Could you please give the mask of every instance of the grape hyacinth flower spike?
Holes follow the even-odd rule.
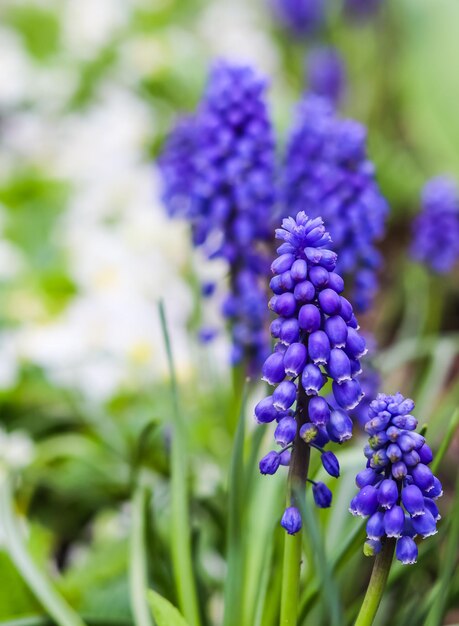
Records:
[[[447,177],[438,177],[429,181],[424,187],[421,200],[422,210],[413,223],[413,239],[411,247],[411,256],[416,260],[424,264],[435,273],[446,273],[450,271],[459,259],[459,192],[455,183]]]
[[[304,487],[308,478],[308,466],[311,447],[320,452],[323,468],[333,477],[339,477],[339,463],[333,452],[324,450],[328,442],[343,443],[352,437],[352,421],[347,412],[358,404],[362,396],[361,388],[356,376],[360,370],[359,359],[366,352],[365,343],[358,331],[358,325],[349,301],[341,295],[345,281],[334,271],[337,260],[337,254],[329,249],[331,239],[325,228],[321,218],[310,219],[303,211],[282,221],[282,228],[276,230],[276,237],[284,241],[278,249],[278,255],[271,267],[274,275],[269,285],[274,293],[268,306],[278,317],[271,323],[271,334],[278,342],[262,367],[263,379],[275,388],[272,394],[260,401],[255,408],[255,417],[259,423],[277,422],[274,437],[280,449],[271,451],[260,462],[260,471],[264,474],[274,474],[281,465],[289,465],[289,480],[292,487],[289,504],[280,522],[290,535],[297,533],[302,527],[301,515],[295,503],[295,489]],[[313,496],[317,507],[330,507],[332,492],[324,483],[310,481],[313,485]],[[322,392],[327,381],[331,381],[336,409],[330,406]]]
[[[269,349],[268,318],[265,305],[266,293],[264,280],[269,267],[268,242],[271,236],[272,211],[275,199],[275,154],[274,137],[266,99],[267,81],[249,66],[219,61],[212,67],[203,98],[196,114],[180,121],[169,139],[159,160],[159,166],[163,184],[163,200],[170,215],[185,217],[190,222],[194,246],[202,248],[209,259],[222,258],[229,270],[229,291],[222,305],[223,316],[228,320],[232,335],[232,364],[246,363],[250,374],[258,373]],[[202,336],[207,339],[211,334],[207,328]]]
[[[337,271],[344,278],[356,309],[363,312],[371,305],[378,287],[377,272],[381,264],[381,258],[375,243],[384,235],[388,206],[377,185],[374,166],[367,156],[366,128],[354,120],[342,119],[336,115],[330,99],[307,93],[299,104],[287,144],[283,167],[282,186],[282,199],[285,210],[296,212],[307,206],[310,218],[322,217],[332,238],[332,249],[338,254]]]
[[[396,541],[396,557],[402,564],[413,564],[417,560],[418,548],[414,538],[418,536],[425,538],[437,533],[436,525],[440,517],[435,500],[443,494],[440,482],[433,474],[429,466],[432,459],[432,453],[423,436],[416,432],[418,421],[410,414],[414,407],[414,402],[398,393],[394,395],[379,394],[369,407],[369,419],[364,427],[370,436],[369,443],[365,446],[364,453],[367,459],[366,468],[357,474],[356,483],[361,491],[351,500],[350,510],[352,514],[367,517],[367,539],[363,551],[368,557],[378,554],[389,540]]]

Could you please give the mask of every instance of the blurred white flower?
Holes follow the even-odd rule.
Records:
[[[19,333],[12,331],[2,331],[0,334],[0,389],[8,389],[14,386],[17,380],[19,369]]]
[[[90,58],[94,56],[113,38],[117,31],[125,25],[129,16],[129,4],[122,0],[64,0],[63,5],[63,18],[62,22],[64,43],[71,55],[75,58]]]
[[[0,466],[5,466],[10,469],[20,469],[30,464],[34,456],[34,445],[32,441],[26,433],[21,431],[13,431],[9,433],[0,428]]]
[[[266,32],[266,25],[262,23],[263,13],[259,8],[244,0],[217,0],[208,4],[198,27],[198,32],[209,50],[211,56],[223,57],[235,61],[252,63],[261,71],[268,75],[277,73],[280,63],[276,49]]]
[[[15,106],[22,102],[25,98],[28,91],[29,80],[32,80],[32,66],[18,36],[11,30],[4,28],[0,28],[0,106],[3,108]]]

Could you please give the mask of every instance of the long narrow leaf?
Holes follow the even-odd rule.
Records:
[[[150,611],[147,598],[148,581],[148,577],[146,557],[147,553],[146,542],[146,531],[145,518],[148,500],[149,492],[146,486],[142,483],[141,476],[139,476],[138,484],[133,495],[132,508],[132,518],[129,563],[129,571],[130,593],[132,609],[135,620],[136,626],[153,626],[154,623]]]
[[[163,336],[168,360],[171,388],[173,424],[173,433],[171,447],[171,506],[172,510],[171,529],[171,543],[174,574],[180,606],[185,617],[191,626],[200,626],[200,619],[192,560],[189,507],[187,488],[187,458],[185,424],[179,405],[178,389],[171,345],[163,303],[159,302],[159,312]]]

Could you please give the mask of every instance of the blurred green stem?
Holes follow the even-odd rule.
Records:
[[[187,459],[187,446],[186,425],[179,407],[177,383],[169,333],[163,303],[159,302],[159,311],[163,336],[168,360],[173,410],[173,431],[171,445],[171,508],[172,512],[171,527],[171,543],[174,574],[180,606],[184,615],[190,626],[200,626],[200,620],[194,572],[192,562],[191,537],[191,528],[188,499],[186,457]]]
[[[376,557],[367,591],[358,616],[354,626],[372,626],[376,614],[383,595],[384,590],[391,566],[395,547],[395,539],[387,539],[380,552]]]
[[[137,485],[133,495],[132,504],[132,516],[129,565],[129,575],[131,606],[136,626],[153,626],[154,623],[150,611],[147,599],[148,579],[147,563],[146,558],[147,553],[146,542],[146,526],[145,522],[149,495],[149,489],[143,484],[142,477],[142,473],[140,472]]]
[[[18,571],[47,613],[59,626],[86,626],[79,616],[56,591],[51,582],[41,570],[36,566],[28,552],[20,532],[21,522],[16,516],[13,509],[13,497],[9,477],[3,468],[0,478],[0,526],[5,538],[4,547]]]
[[[302,530],[294,535],[285,534],[282,587],[281,592],[281,609],[280,626],[296,626],[297,622],[299,603],[299,590],[302,554]],[[308,399],[301,384],[298,393],[297,408],[297,431],[290,464],[289,475],[289,491],[287,506],[295,505],[296,498],[304,494],[309,465],[310,448],[299,436],[300,427],[307,421]]]

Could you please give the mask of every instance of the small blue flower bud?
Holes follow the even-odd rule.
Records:
[[[415,484],[423,491],[429,493],[434,487],[434,477],[430,468],[423,464],[420,463],[411,469],[411,474],[413,478]]]
[[[362,398],[363,394],[359,382],[356,380],[347,380],[340,383],[334,381],[332,385],[333,393],[337,403],[343,408],[349,410],[355,408]]]
[[[330,416],[330,410],[326,401],[323,397],[319,396],[314,396],[309,400],[308,410],[308,414],[311,421],[313,423],[317,426],[325,426],[329,422]]]
[[[306,394],[309,395],[317,395],[320,390],[323,386],[326,380],[319,367],[313,364],[307,364],[302,373],[301,382]]]
[[[362,488],[356,497],[355,506],[357,514],[363,517],[374,514],[378,507],[378,491],[373,485],[367,485]]]
[[[307,278],[308,270],[307,262],[303,259],[296,259],[292,265],[291,270],[291,275],[293,279],[297,282],[303,281]]]
[[[278,257],[272,262],[271,266],[271,270],[273,274],[281,274],[286,271],[290,270],[295,259],[295,255],[287,253],[282,255]]]
[[[409,452],[414,449],[415,445],[415,441],[414,440],[410,435],[406,433],[402,433],[397,439],[397,443],[401,450],[405,453]]]
[[[408,536],[412,538],[416,537],[416,532],[413,527],[411,517],[407,514],[405,514],[404,527],[403,526],[402,536]]]
[[[295,377],[302,373],[307,360],[307,349],[303,343],[295,342],[290,345],[284,355],[283,360],[283,364],[285,368],[285,374]]]
[[[401,460],[402,458],[402,452],[398,446],[397,444],[391,443],[387,448],[387,455],[391,462],[394,463]]]
[[[361,374],[363,370],[362,369],[360,361],[355,359],[349,359],[350,361],[351,371],[351,375],[353,378]]]
[[[316,482],[312,487],[313,495],[314,500],[317,507],[322,508],[326,508],[330,507],[332,500],[332,493],[328,487],[324,483],[320,482]]]
[[[357,487],[361,488],[367,485],[374,485],[377,480],[379,475],[371,468],[366,468],[358,473],[356,477],[356,483]]]
[[[387,428],[386,433],[389,439],[393,442],[397,442],[400,435],[402,431],[396,427],[394,426],[389,426],[391,427]]]
[[[294,286],[294,282],[290,271],[286,271],[280,275],[280,284],[284,292],[285,291],[289,291],[293,290]]]
[[[353,426],[352,421],[348,415],[343,411],[337,409],[331,412],[328,422],[326,426],[328,435],[332,441],[339,443],[346,441],[352,437],[352,428]]]
[[[340,474],[340,468],[338,460],[336,456],[331,451],[327,451],[321,454],[321,461],[323,466],[327,473],[336,478],[338,478]]]
[[[417,534],[421,535],[424,538],[431,536],[437,533],[436,522],[432,514],[429,510],[425,509],[424,515],[416,517],[412,517],[412,521],[413,527]]]
[[[417,451],[418,450],[423,446],[425,442],[425,438],[423,436],[416,432],[410,432],[409,435],[413,440],[414,442],[414,447]]]
[[[280,465],[285,466],[289,466],[291,458],[291,451],[292,450],[289,449],[285,450],[279,454],[280,460]]]
[[[284,320],[281,326],[280,335],[280,339],[283,344],[288,345],[292,343],[297,342],[299,338],[299,327],[298,320],[294,318]]]
[[[344,297],[340,295],[340,310],[339,314],[344,320],[347,324],[349,322],[353,315],[353,310],[352,306],[348,300]]]
[[[262,379],[272,385],[279,383],[284,380],[285,376],[285,371],[283,362],[284,358],[283,354],[276,352],[270,355],[266,360],[263,365],[262,370]]]
[[[392,418],[392,424],[401,429],[409,430],[409,431],[413,430],[418,426],[418,422],[413,416],[409,415],[397,415]]]
[[[429,497],[433,499],[437,499],[437,498],[442,496],[443,492],[442,485],[440,481],[437,477],[434,476],[434,482],[433,486],[430,490],[429,488],[428,497]]]
[[[299,302],[310,302],[314,299],[315,295],[315,289],[312,283],[308,281],[304,281],[297,284],[294,289],[293,293],[295,298]]]
[[[408,485],[402,489],[401,496],[403,505],[408,513],[413,517],[424,515],[425,511],[424,499],[421,490],[415,485]]]
[[[358,331],[351,327],[348,327],[348,334],[346,343],[345,350],[349,357],[359,359],[366,354],[367,350],[365,341],[362,335],[359,334]]]
[[[309,356],[312,360],[314,364],[327,364],[330,354],[330,343],[328,338],[324,331],[320,330],[317,330],[309,335],[308,342],[308,348]]]
[[[342,277],[338,274],[335,272],[330,272],[329,275],[329,279],[328,284],[329,288],[333,289],[335,292],[339,294],[343,292],[344,288],[344,281]]]
[[[392,466],[392,476],[397,480],[402,480],[407,474],[407,468],[405,464],[401,461],[394,463]]]
[[[290,506],[285,510],[281,520],[282,527],[286,530],[288,534],[293,535],[300,531],[302,527],[302,522],[301,515],[298,509],[294,506]]]
[[[371,435],[385,430],[391,418],[390,414],[384,411],[368,421],[367,422],[364,427],[365,431]]]
[[[372,449],[377,450],[382,447],[387,443],[388,439],[387,434],[383,431],[381,431],[376,433],[369,438],[369,443],[372,448]]]
[[[396,549],[396,556],[397,560],[404,564],[412,564],[416,563],[418,555],[418,549],[416,544],[413,539],[407,536],[402,536],[397,540]]]
[[[272,277],[269,283],[269,286],[271,290],[272,290],[274,294],[279,295],[285,292],[287,290],[283,287],[282,282],[281,275],[277,275],[273,277]]]
[[[314,441],[315,444],[320,447],[324,447],[326,444],[330,442],[330,439],[326,430],[326,428],[319,426],[318,427],[317,426],[318,430],[317,436]]]
[[[381,551],[382,547],[381,541],[377,539],[367,539],[364,544],[363,548],[363,552],[365,556],[369,557],[373,557]]]
[[[270,333],[273,338],[279,338],[282,325],[283,321],[282,318],[277,318],[271,322],[270,327]]]
[[[291,407],[294,402],[296,398],[297,388],[295,384],[291,381],[284,381],[278,385],[273,394],[273,403],[275,408],[279,410],[285,410]]]
[[[384,513],[380,511],[375,511],[369,518],[367,522],[366,528],[367,538],[375,540],[379,539],[385,534],[384,523]]]
[[[284,417],[278,424],[275,431],[274,436],[277,443],[283,447],[293,442],[296,434],[297,429],[297,425],[296,420],[292,417]]]
[[[390,479],[384,479],[379,486],[378,493],[378,500],[381,506],[385,509],[390,508],[397,502],[399,495],[397,484],[394,480]]]
[[[328,283],[329,279],[329,274],[327,270],[320,266],[314,266],[310,268],[309,275],[309,279],[315,287],[321,289],[325,287]]]
[[[420,460],[420,462],[426,465],[428,465],[433,459],[433,454],[431,449],[426,443],[421,447],[419,448],[418,452]]]
[[[271,474],[269,475],[275,474],[279,466],[280,462],[280,455],[275,451],[271,451],[259,461],[259,467],[261,474]]]
[[[255,416],[258,423],[268,423],[273,421],[276,417],[278,412],[277,411],[273,404],[273,396],[268,396],[260,401],[255,407]]]
[[[384,514],[384,526],[387,537],[400,537],[404,526],[404,520],[405,518],[403,510],[400,506],[394,505],[391,509],[387,510]]]
[[[306,304],[301,307],[299,311],[298,318],[299,327],[309,333],[312,333],[320,328],[321,322],[321,315],[319,310],[316,305],[312,304]]]
[[[333,348],[330,352],[327,368],[330,377],[339,383],[347,380],[351,380],[351,368],[349,359],[343,350],[339,348]]]
[[[424,498],[424,505],[425,509],[429,511],[435,520],[436,521],[437,521],[442,518],[441,517],[439,510],[436,504],[431,498],[425,497]]]
[[[330,317],[326,319],[324,325],[324,329],[330,341],[330,343],[333,347],[340,348],[344,347],[347,339],[348,328],[342,317],[338,315]]]
[[[309,422],[302,425],[299,433],[301,438],[307,443],[314,442],[317,437],[318,433],[318,429],[316,425]]]
[[[270,302],[272,302],[272,310],[277,314],[281,316],[286,318],[290,317],[295,314],[296,308],[296,301],[292,293],[284,293],[278,296],[273,296]]]
[[[339,314],[341,309],[341,305],[340,296],[336,292],[329,288],[327,288],[320,292],[319,291],[318,299],[323,312],[329,315],[334,315]]]
[[[370,460],[370,467],[377,469],[385,467],[389,464],[389,460],[385,449],[379,449],[373,454]]]
[[[412,450],[412,451],[403,455],[403,461],[408,467],[412,467],[416,465],[420,462],[420,457],[418,453],[416,450]]]

